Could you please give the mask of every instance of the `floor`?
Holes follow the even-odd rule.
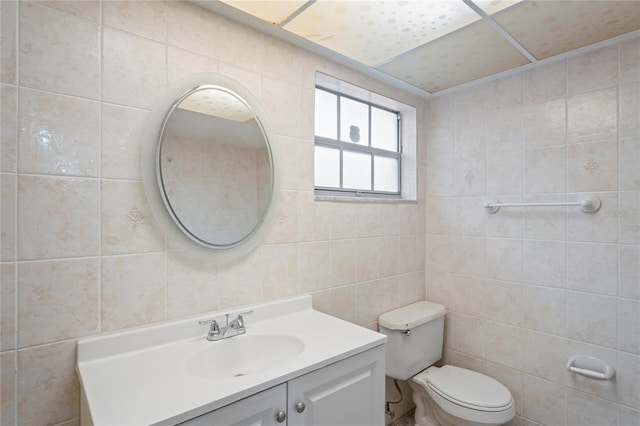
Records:
[[[391,423],[390,422],[389,426],[415,426],[414,421],[414,410],[411,410],[401,417],[395,420]]]

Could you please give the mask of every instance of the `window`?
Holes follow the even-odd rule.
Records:
[[[408,106],[349,84],[318,73],[316,81],[315,98],[315,140],[314,179],[316,195],[358,197],[415,199],[415,181],[411,182],[402,175],[412,166],[414,172],[407,175],[415,177],[415,131],[410,131],[410,125],[403,122],[408,112],[415,130],[415,108]],[[413,136],[409,155],[405,155],[405,149],[403,136]]]

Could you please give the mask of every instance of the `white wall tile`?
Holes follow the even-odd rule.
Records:
[[[100,44],[101,40],[100,28],[97,23],[61,13],[50,9],[21,1],[19,9],[19,55],[20,59],[19,74],[20,84],[29,87],[58,92],[93,99],[99,99],[100,91]]]
[[[621,138],[619,144],[619,190],[636,190],[640,189],[640,168],[636,166],[640,161],[640,137],[633,138]]]
[[[567,424],[596,424],[604,426],[615,426],[619,424],[617,421],[617,408],[615,403],[579,392],[569,391],[567,394]]]
[[[528,302],[523,304],[524,316],[524,327],[530,329],[548,333],[560,336],[565,336],[566,312],[566,292],[562,289],[557,289],[525,285],[523,288],[523,299]]]
[[[523,112],[523,126],[524,148],[527,150],[538,149],[562,145],[566,145],[566,103],[564,99],[556,99],[527,106]]]
[[[0,31],[3,42],[0,48],[0,81],[3,83],[15,84],[16,80],[17,66],[17,25],[18,1],[5,1],[0,4],[1,12],[1,26]]]
[[[21,348],[63,340],[72,339],[99,332],[99,263],[97,258],[89,259],[36,262],[23,262],[18,267],[18,346]]]
[[[511,281],[522,281],[523,273],[523,240],[498,239],[486,238],[486,276],[489,278],[506,280]]]
[[[562,193],[566,192],[567,182],[565,165],[567,153],[565,146],[526,151],[524,157],[524,190],[526,194],[547,193]]]
[[[167,3],[163,1],[148,2],[132,1],[122,1],[117,3],[108,1],[102,3],[102,14],[103,24],[138,35],[159,41],[166,42],[167,38]]]
[[[76,340],[36,347],[19,351],[17,359],[18,383],[17,389],[18,415],[18,424],[38,424],[45,418],[55,424],[77,417],[79,410],[79,384],[75,370]]]
[[[165,281],[164,254],[148,254],[142,255],[103,257],[101,264],[101,332],[113,331],[159,321],[165,319]]]
[[[219,295],[220,291],[217,267],[214,262],[208,259],[193,259],[183,252],[171,252],[167,257],[167,319],[174,319],[211,311],[219,310]]]
[[[567,289],[612,296],[616,296],[617,292],[617,282],[616,278],[618,274],[617,246],[612,244],[591,244],[569,243],[567,247]]]
[[[595,90],[608,88],[616,85],[618,80],[618,45],[612,45],[572,58],[568,60],[568,94],[571,95]]]
[[[615,297],[607,297],[600,295],[567,291],[567,337],[574,340],[612,348],[616,348],[618,340],[617,313],[617,301]]]
[[[0,301],[1,305],[0,316],[1,321],[0,326],[0,352],[17,349],[17,308],[16,304],[17,294],[17,265],[14,263],[7,263],[5,264],[0,264]]]
[[[618,311],[619,341],[619,350],[635,354],[640,356],[640,302],[637,301],[621,299],[619,302]]]
[[[18,178],[18,259],[25,260],[97,255],[99,251],[99,184],[97,180],[76,178],[29,176],[25,175]]]
[[[103,72],[102,85],[102,99],[107,102],[128,106],[149,109],[153,108],[158,98],[164,91],[166,87],[166,66],[167,48],[165,44],[118,30],[106,27],[103,31],[103,53],[102,68]],[[144,73],[138,72],[145,69]]]
[[[561,384],[565,384],[566,370],[566,340],[562,337],[532,331],[528,331],[523,335],[522,352],[522,370],[527,373],[539,378]],[[540,348],[546,348],[541,351]]]
[[[529,240],[524,240],[524,252],[523,256],[524,262],[523,280],[526,283],[549,287],[564,288],[566,282],[567,268],[566,246],[565,242]]]
[[[598,141],[597,142],[574,144],[570,144],[568,148],[568,192],[614,191],[618,189],[618,145],[616,140]]]
[[[640,39],[636,38],[620,43],[620,84],[640,81]]]
[[[0,353],[0,374],[2,378],[0,385],[0,391],[2,394],[2,399],[0,402],[0,408],[2,411],[2,421],[8,424],[17,424],[17,399],[16,395],[17,385],[17,351],[4,351]]]
[[[0,147],[2,154],[0,161],[0,171],[5,172],[17,172],[17,151],[18,131],[17,110],[18,100],[17,98],[18,90],[14,87],[2,84],[0,87],[0,114],[1,134]]]
[[[506,282],[493,280],[484,280],[486,303],[485,314],[487,319],[516,326],[523,327],[524,313],[523,308],[525,301],[523,298],[523,285],[519,283]]]
[[[149,113],[142,110],[106,104],[102,104],[101,109],[101,177],[122,179],[141,180],[141,142]],[[123,123],[128,124],[123,127]]]
[[[523,155],[522,151],[512,151],[507,153],[488,154],[486,161],[486,184],[487,194],[493,197],[502,194],[522,194],[524,186],[523,172],[524,168]],[[504,200],[499,200],[505,202]]]
[[[609,139],[617,136],[617,88],[610,88],[572,96],[567,99],[567,125],[568,141],[573,143]]]
[[[2,203],[0,206],[0,237],[2,240],[2,244],[0,247],[0,261],[16,261],[17,252],[17,175],[11,174],[2,174],[0,177],[0,195],[2,198]]]
[[[165,235],[154,220],[152,213],[145,197],[142,182],[129,181],[103,180],[101,186],[101,254],[106,255],[157,252],[164,250],[165,244]]]
[[[19,110],[18,117],[20,129],[18,148],[19,161],[18,168],[21,173],[95,177],[99,176],[100,163],[99,134],[100,122],[99,103],[40,91],[21,89],[19,96]]]
[[[566,61],[558,61],[539,67],[535,68],[524,73],[523,83],[524,103],[535,103],[557,98],[565,95],[566,89]]]
[[[620,352],[619,357],[618,373],[619,391],[618,402],[629,407],[640,410],[640,379],[640,356]]]
[[[523,383],[523,396],[524,404],[523,414],[528,418],[540,424],[556,425],[557,424],[564,424],[567,407],[565,393],[565,388],[559,384],[530,376],[524,376]]]

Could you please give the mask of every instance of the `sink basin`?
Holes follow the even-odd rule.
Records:
[[[186,368],[189,373],[198,377],[212,379],[226,379],[236,377],[241,377],[262,372],[269,369],[280,366],[298,356],[304,348],[302,340],[294,336],[282,334],[244,334],[213,342],[206,342],[203,349],[187,360]]]

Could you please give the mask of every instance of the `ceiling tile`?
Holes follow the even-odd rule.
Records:
[[[474,0],[473,3],[480,7],[483,11],[489,15],[496,13],[522,1],[523,0]]]
[[[295,12],[307,2],[306,0],[263,0],[259,1],[249,0],[220,0],[227,4],[272,24],[278,25]]]
[[[493,74],[508,70],[529,63],[528,59],[503,38],[491,27],[485,22],[479,22],[417,49],[405,55],[378,68],[381,71],[408,82],[422,89],[432,93]]]
[[[478,15],[462,1],[344,1],[318,0],[283,27],[288,31],[368,65],[378,64],[479,19]]]
[[[537,1],[524,3],[520,6],[509,9],[492,17],[501,26],[525,48],[538,59],[543,59],[636,30],[640,29],[640,2],[634,1]]]

